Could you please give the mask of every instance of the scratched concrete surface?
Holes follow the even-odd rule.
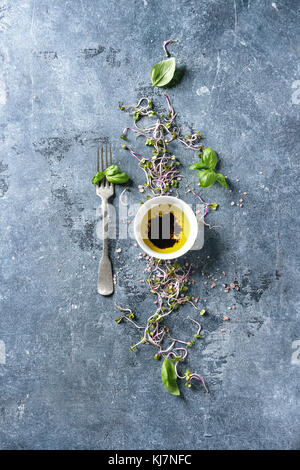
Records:
[[[0,449],[299,449],[299,387],[300,365],[298,219],[297,215],[300,99],[299,34],[300,6],[298,0],[169,0],[102,1],[90,0],[10,0],[0,2],[0,245],[1,265],[0,310]],[[205,248],[186,256],[183,261],[196,260],[200,267],[195,274],[192,295],[199,295],[208,313],[202,320],[204,338],[190,352],[187,367],[203,374],[211,392],[207,396],[198,385],[190,390],[180,385],[183,395],[177,399],[164,390],[160,377],[160,364],[153,360],[153,350],[147,345],[134,354],[128,348],[138,338],[129,325],[116,325],[114,301],[132,307],[141,320],[154,310],[153,300],[139,281],[145,277],[143,261],[136,260],[139,252],[131,239],[111,241],[110,248],[117,279],[115,296],[104,299],[96,293],[97,266],[101,251],[99,237],[99,201],[89,180],[95,169],[96,143],[111,141],[115,157],[132,177],[130,203],[144,199],[136,187],[145,181],[133,158],[120,149],[119,134],[130,119],[118,110],[119,103],[132,103],[147,93],[157,105],[164,106],[162,90],[150,87],[149,74],[150,66],[163,58],[162,42],[169,38],[179,40],[171,49],[185,73],[180,83],[168,91],[183,127],[201,129],[205,144],[219,152],[221,170],[229,177],[231,191],[215,186],[201,193],[207,200],[219,202],[220,208],[206,217],[213,228],[205,230]],[[193,329],[183,319],[194,312],[186,307],[177,315],[177,332],[188,338]],[[196,177],[185,169],[198,157],[179,147],[176,151],[191,182],[196,184]],[[218,278],[215,289],[205,286],[201,271]],[[223,292],[222,282],[239,281],[240,291]],[[196,201],[181,186],[180,194],[189,204]],[[118,209],[119,187],[113,204]],[[118,260],[114,249],[123,249]],[[242,196],[243,207],[236,206]]]

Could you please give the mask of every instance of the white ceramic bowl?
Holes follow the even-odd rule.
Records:
[[[193,211],[188,204],[187,204],[182,200],[178,198],[170,196],[157,196],[145,202],[139,209],[134,220],[134,232],[136,240],[143,251],[152,257],[163,259],[172,259],[180,257],[189,251],[193,246],[196,240],[198,232],[198,225],[196,217]],[[141,224],[144,217],[151,208],[161,204],[171,204],[176,206],[182,210],[188,218],[190,226],[190,231],[189,236],[185,244],[177,251],[170,253],[161,253],[151,250],[144,242],[141,233]]]

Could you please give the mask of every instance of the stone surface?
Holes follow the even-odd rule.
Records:
[[[300,222],[297,215],[300,93],[299,44],[299,1],[220,0],[119,1],[7,0],[0,4],[0,254],[1,258],[0,309],[0,449],[299,449],[299,390],[300,358],[299,297],[297,243]],[[128,348],[137,338],[130,325],[116,325],[114,301],[132,307],[141,320],[154,310],[153,299],[139,280],[144,278],[144,262],[136,260],[139,252],[131,238],[112,240],[110,246],[117,279],[116,292],[113,298],[103,298],[96,293],[97,266],[101,251],[98,235],[99,203],[89,179],[95,170],[96,145],[111,141],[116,159],[134,179],[129,196],[132,204],[146,197],[137,190],[144,179],[132,156],[120,149],[119,134],[130,119],[118,110],[119,103],[133,103],[146,93],[154,102],[164,107],[163,90],[150,87],[149,70],[154,63],[163,59],[162,41],[170,38],[179,40],[170,49],[185,72],[180,83],[168,91],[183,127],[201,129],[205,145],[213,147],[220,156],[220,169],[230,180],[231,191],[216,186],[202,192],[203,198],[220,203],[219,210],[206,216],[213,229],[206,229],[204,249],[189,254],[183,261],[196,258],[202,270],[219,278],[214,289],[207,288],[199,271],[193,277],[198,283],[192,290],[209,313],[201,319],[204,339],[191,350],[187,367],[203,374],[211,392],[207,396],[199,386],[189,389],[181,385],[182,396],[176,399],[164,390],[160,377],[160,364],[153,360],[154,351],[147,345],[134,354]],[[188,314],[198,315],[187,307],[178,312],[177,330],[184,337],[193,331],[182,319]],[[222,270],[226,272],[225,282],[240,281],[242,289],[225,293],[221,287]],[[197,157],[179,147],[176,151],[186,169]],[[179,193],[188,203],[196,203],[191,193],[184,194],[184,183]],[[184,170],[190,182],[196,182],[195,174]],[[113,204],[119,212],[119,189]],[[242,196],[243,207],[236,206]]]

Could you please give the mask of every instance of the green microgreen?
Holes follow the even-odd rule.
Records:
[[[146,283],[150,292],[156,296],[156,302],[157,306],[156,311],[149,316],[144,325],[140,325],[133,321],[133,313],[131,309],[122,307],[115,305],[118,309],[125,313],[121,318],[128,321],[132,324],[139,330],[143,330],[144,334],[140,339],[140,341],[130,347],[131,351],[136,351],[137,347],[142,344],[149,344],[157,348],[157,352],[154,357],[155,361],[163,357],[164,359],[162,370],[162,379],[165,386],[168,391],[173,394],[178,394],[177,379],[185,378],[179,375],[177,368],[178,364],[185,360],[188,353],[188,348],[192,347],[195,343],[195,339],[200,338],[201,324],[190,316],[186,317],[198,327],[193,339],[186,341],[172,337],[169,329],[163,322],[170,315],[182,305],[190,303],[195,309],[200,310],[191,300],[190,296],[181,297],[181,292],[187,292],[190,279],[191,265],[187,266],[182,266],[176,260],[173,264],[169,261],[164,261],[156,259],[151,259],[148,263],[147,267],[148,275],[146,279]],[[197,376],[196,372],[193,376]]]
[[[180,162],[174,154],[168,151],[169,144],[176,140],[180,142],[191,150],[202,151],[204,146],[200,143],[201,137],[199,131],[188,135],[188,137],[184,136],[176,123],[176,118],[177,114],[172,105],[168,96],[164,93],[168,109],[168,113],[155,114],[155,122],[145,126],[137,122],[137,115],[140,123],[142,118],[152,119],[153,115],[153,103],[149,98],[145,97],[141,98],[137,104],[125,107],[125,111],[129,113],[133,118],[133,127],[126,127],[121,134],[122,138],[126,138],[129,131],[133,133],[136,137],[144,137],[146,147],[152,148],[152,157],[147,157],[138,153],[129,145],[122,145],[122,148],[130,152],[138,161],[139,167],[143,170],[146,177],[145,188],[149,189],[154,195],[161,194],[159,195],[168,194],[178,189],[178,179],[183,177],[179,171]]]

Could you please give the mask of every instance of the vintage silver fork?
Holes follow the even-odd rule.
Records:
[[[99,294],[106,296],[112,294],[114,289],[113,284],[112,267],[108,252],[108,224],[107,220],[108,212],[108,200],[114,193],[114,185],[103,178],[100,184],[96,185],[96,194],[102,199],[102,219],[103,241],[103,245],[102,256],[99,264],[97,288]],[[108,147],[106,143],[105,148],[105,154],[106,166],[104,169],[103,154],[103,146],[101,146],[101,171],[104,171],[108,166]],[[99,145],[97,151],[97,171],[99,171]],[[111,145],[109,149],[110,155],[110,166],[112,163],[112,152]]]

